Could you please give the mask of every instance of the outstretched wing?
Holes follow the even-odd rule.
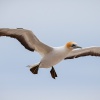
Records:
[[[44,55],[48,53],[52,50],[52,47],[50,47],[40,41],[39,40],[34,34],[32,31],[20,28],[16,29],[2,28],[0,28],[0,36],[7,36],[12,38],[16,38],[25,48],[31,51],[35,51],[34,50],[38,52],[42,55]]]
[[[64,59],[72,59],[85,56],[100,56],[100,47],[88,47],[90,48],[77,49],[79,50],[74,50],[68,54],[68,56]]]

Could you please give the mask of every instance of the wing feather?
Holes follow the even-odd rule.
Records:
[[[100,47],[88,47],[90,48],[77,49],[79,50],[74,50],[68,54],[68,56],[64,59],[72,59],[85,56],[100,56]]]
[[[50,47],[43,43],[36,37],[32,31],[20,28],[16,29],[2,28],[0,28],[0,36],[6,36],[17,39],[25,48],[31,51],[35,51],[34,50],[38,52],[43,55],[44,55],[51,51],[52,49],[52,47]]]

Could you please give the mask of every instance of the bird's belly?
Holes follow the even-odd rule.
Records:
[[[40,68],[49,68],[55,65],[64,59],[64,55],[54,55],[52,56],[47,56],[42,59],[40,64]]]

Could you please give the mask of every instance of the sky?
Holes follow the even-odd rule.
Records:
[[[16,39],[12,39],[8,37],[0,37],[0,100],[100,100],[100,57],[85,57],[79,58],[72,60],[64,60],[55,66],[54,67],[58,75],[58,76],[55,80],[51,78],[50,73],[50,69],[39,69],[39,75],[33,75],[26,66],[28,65],[32,65],[40,61],[41,57],[38,53],[29,51],[24,48]],[[32,30],[37,37],[43,42],[50,46],[56,46],[54,47],[65,45],[69,41],[74,41],[78,43],[81,47],[96,46],[100,46],[100,38],[99,40],[100,34],[100,0],[0,0],[0,28],[23,28],[27,29]]]

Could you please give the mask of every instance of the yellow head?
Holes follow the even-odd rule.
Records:
[[[73,49],[80,48],[81,48],[81,47],[77,45],[77,43],[70,41],[72,42],[68,42],[66,45],[67,48],[71,50]]]

